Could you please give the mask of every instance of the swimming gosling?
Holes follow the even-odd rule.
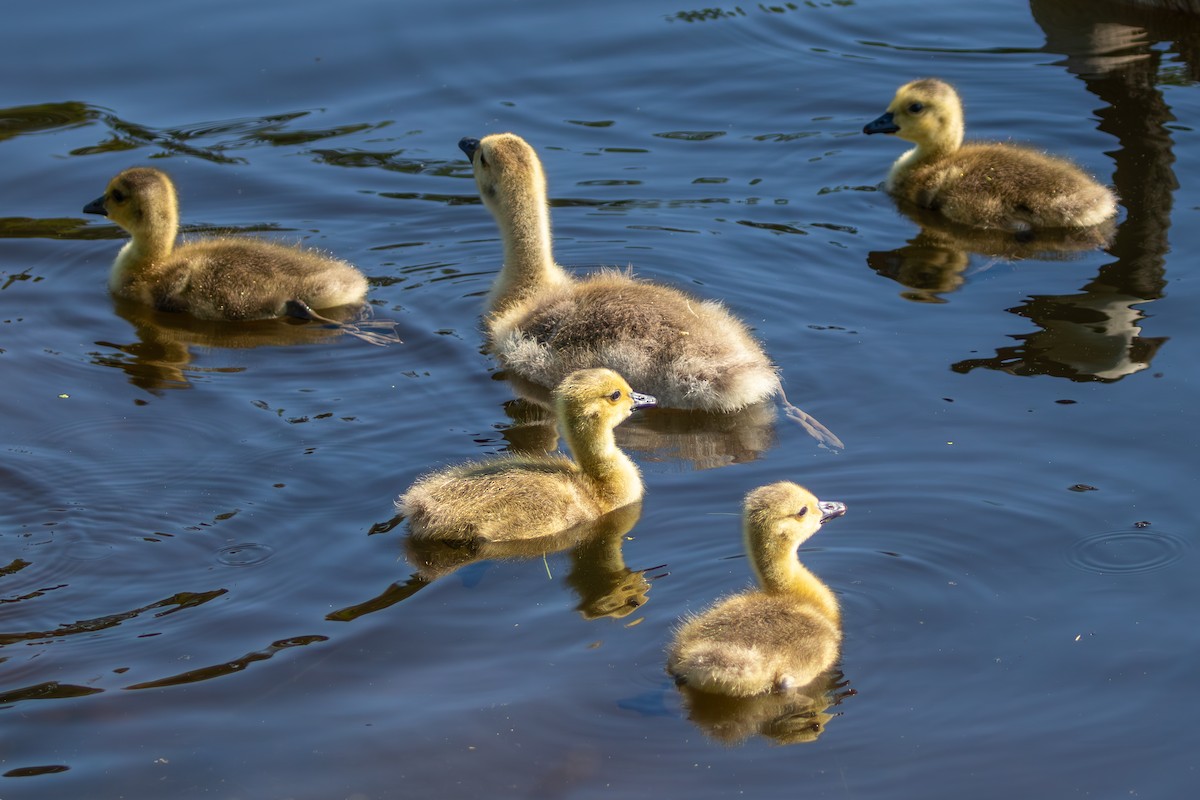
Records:
[[[1040,228],[1083,228],[1101,224],[1117,214],[1116,196],[1067,160],[1013,144],[971,142],[963,145],[964,128],[962,105],[955,88],[939,79],[925,78],[901,86],[885,113],[865,126],[865,134],[887,133],[916,144],[891,167],[885,186],[891,194],[925,208],[935,209],[950,220],[975,227],[1021,231]]]
[[[718,302],[696,298],[674,288],[641,281],[622,271],[604,270],[579,280],[569,275],[553,258],[545,175],[535,149],[514,133],[499,133],[480,139],[464,138],[458,144],[470,160],[482,200],[497,222],[504,244],[504,264],[488,296],[486,324],[492,350],[508,370],[541,386],[552,386],[573,369],[604,366],[616,370],[636,386],[654,394],[662,407],[725,412],[737,410],[771,397],[780,389],[778,373],[747,328]]]
[[[839,502],[821,502],[802,486],[789,482],[780,482],[755,489],[744,498],[743,535],[751,566],[761,587],[726,598],[707,611],[681,623],[668,650],[667,669],[679,683],[700,691],[740,697],[804,687],[828,669],[838,657],[842,637],[839,604],[832,591],[800,563],[795,550],[827,521],[845,513],[847,507]]]
[[[621,376],[609,369],[578,370],[565,378],[554,391],[555,412],[573,460],[558,454],[542,456],[512,455],[461,465],[421,477],[395,504],[407,519],[412,538],[468,542],[477,540],[500,542],[551,535],[639,500],[643,492],[642,478],[635,463],[616,446],[613,429],[636,409],[655,406],[655,398],[633,392]]]
[[[210,237],[176,246],[179,218],[177,195],[170,177],[155,168],[130,168],[120,173],[110,181],[104,194],[84,207],[83,212],[106,216],[132,236],[115,258],[108,280],[111,293],[165,311],[184,312],[204,320],[259,320],[288,315],[327,321],[312,310],[363,304],[368,287],[366,278],[348,263],[308,250],[250,238]]]

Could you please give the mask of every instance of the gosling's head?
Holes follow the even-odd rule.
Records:
[[[482,140],[466,137],[460,140],[459,146],[472,163],[474,176],[482,199],[492,212],[502,211],[511,213],[513,206],[530,195],[544,197],[546,182],[540,161],[534,149],[522,138],[513,133],[499,133],[486,136]]]
[[[633,410],[656,406],[655,398],[632,391],[627,382],[617,373],[608,369],[598,368],[575,371],[562,380],[553,393],[555,409],[563,424],[575,429],[611,429],[629,417]]]
[[[744,522],[748,547],[767,559],[793,557],[797,547],[819,529],[823,523],[846,513],[846,504],[835,501],[820,501],[807,489],[795,483],[784,481],[757,488],[746,495],[744,506]]]
[[[174,186],[166,173],[150,168],[131,168],[121,172],[110,181],[104,194],[84,207],[83,212],[106,216],[131,234],[136,234],[147,229],[177,226],[178,206]]]
[[[949,84],[935,78],[925,78],[908,83],[900,88],[885,113],[864,127],[864,134],[882,133],[891,134],[920,145],[956,150],[963,140],[963,113],[960,99],[954,88]]]

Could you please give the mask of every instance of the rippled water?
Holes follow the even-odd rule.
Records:
[[[1196,515],[1190,508],[1197,387],[1194,265],[1198,26],[1194,18],[1113,2],[904,3],[893,0],[690,8],[658,2],[405,4],[367,0],[326,7],[277,3],[41,4],[8,11],[0,39],[6,89],[0,135],[8,189],[0,216],[0,367],[5,381],[0,468],[0,798],[724,797],[1184,797],[1195,787]],[[554,434],[482,353],[478,315],[501,256],[494,224],[479,202],[457,139],[513,129],[539,148],[550,180],[558,260],[574,268],[634,264],[639,274],[721,299],[751,323],[784,373],[789,397],[841,436],[845,452],[825,452],[779,415],[714,420],[652,411],[619,431],[646,475],[646,500],[577,539],[527,550],[425,552],[416,571],[391,500],[427,468],[511,448],[545,448]],[[288,324],[206,325],[111,302],[104,278],[122,233],[79,212],[118,170],[135,163],[167,168],[178,182],[187,230],[256,232],[337,252],[370,275],[375,317],[394,321],[402,343],[381,349],[319,327]],[[773,699],[733,708],[690,705],[663,671],[664,647],[677,618],[749,583],[736,517],[747,489],[786,477],[851,506],[801,553],[844,603],[845,647],[814,716]],[[932,73],[959,85],[974,135],[1017,139],[1069,155],[1120,192],[1123,216],[1108,249],[975,236],[900,211],[877,187],[901,143],[860,134],[903,80]],[[790,719],[820,719],[813,741],[779,746]]]

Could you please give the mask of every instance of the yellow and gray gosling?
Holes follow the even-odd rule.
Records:
[[[608,368],[573,371],[554,391],[554,404],[561,431],[574,460],[557,454],[542,456],[512,455],[456,466],[421,477],[395,503],[407,519],[412,538],[454,541],[507,541],[551,535],[639,500],[644,492],[640,472],[632,460],[617,447],[612,430],[636,409],[655,406],[655,398],[633,392],[622,377]]]
[[[864,127],[864,134],[888,133],[916,144],[893,164],[885,185],[889,193],[924,208],[934,209],[950,220],[975,227],[1023,231],[1032,229],[1083,228],[1101,224],[1117,214],[1116,196],[1069,161],[1021,146],[1002,143],[963,143],[964,129],[962,105],[955,88],[939,79],[927,78],[905,84],[898,91],[885,113]]]
[[[845,513],[847,507],[841,502],[821,502],[805,488],[790,482],[780,482],[755,489],[745,497],[743,521],[744,544],[760,587],[728,597],[698,616],[682,621],[668,649],[667,670],[680,683],[698,691],[741,697],[804,687],[824,672],[837,660],[842,636],[839,604],[833,592],[801,564],[795,550],[827,521]]]
[[[470,160],[480,196],[498,224],[504,247],[504,264],[488,296],[486,323],[492,349],[507,371],[541,386],[552,387],[565,375],[579,368],[606,367],[616,370],[634,385],[653,393],[662,407],[720,412],[736,411],[782,393],[778,373],[748,329],[719,302],[697,298],[677,289],[635,279],[627,272],[604,270],[583,278],[571,277],[553,258],[545,175],[536,151],[524,140],[513,133],[498,133],[480,139],[464,138],[458,144]],[[799,419],[819,441],[841,447],[839,439],[798,408]]]
[[[363,305],[368,286],[366,278],[350,264],[313,251],[252,238],[208,237],[176,246],[179,223],[178,200],[171,178],[155,168],[130,168],[111,179],[103,195],[85,206],[83,212],[106,216],[132,236],[115,258],[108,281],[111,293],[161,310],[183,312],[204,320],[251,320],[293,316],[330,322],[312,310]]]

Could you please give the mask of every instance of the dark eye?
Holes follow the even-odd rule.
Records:
[[[115,202],[120,203],[124,202],[126,199],[126,194],[122,191],[118,189],[114,189],[111,193],[111,197]]]
[[[916,114],[921,113],[924,109],[924,104],[920,102],[914,102],[909,105],[907,110],[911,113]]]
[[[615,402],[621,399],[622,393],[620,390],[616,390],[609,397],[610,401]]]
[[[794,516],[798,517],[802,517],[807,514],[809,510],[807,506],[806,506],[801,508],[799,512]]]
[[[481,148],[479,154],[479,162],[481,166],[485,168],[489,166],[488,162]]]

